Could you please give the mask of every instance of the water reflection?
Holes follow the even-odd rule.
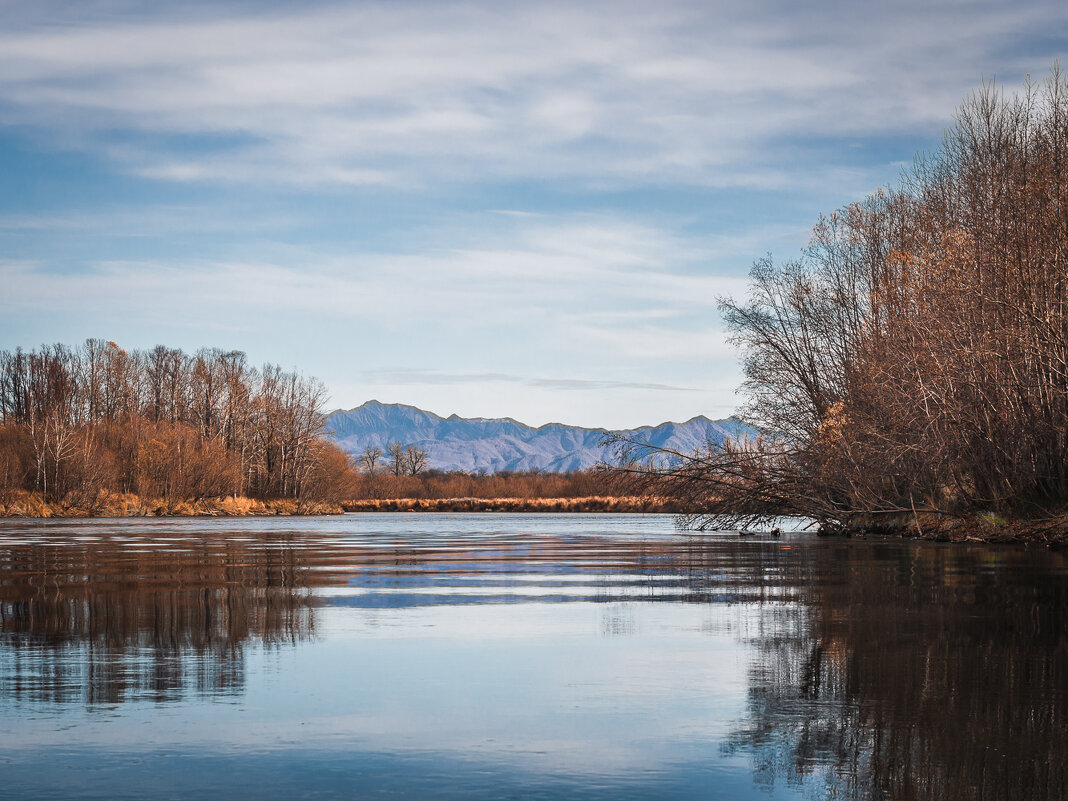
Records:
[[[129,536],[12,544],[0,550],[0,695],[16,699],[62,703],[115,704],[138,699],[175,701],[188,692],[226,695],[240,692],[244,682],[244,650],[251,640],[267,647],[310,637],[314,630],[305,556],[290,538],[159,538],[131,532]]]
[[[761,628],[749,640],[758,655],[750,671],[749,714],[726,746],[752,755],[758,783],[821,783],[829,796],[854,799],[1056,799],[1068,797],[1068,574],[1064,558],[1041,550],[947,546],[912,543],[816,543],[774,560],[807,574],[798,606],[764,611]]]
[[[467,605],[594,602],[607,605],[601,628],[605,634],[624,635],[635,630],[630,602],[694,603],[742,603],[783,601],[796,596],[799,584],[768,568],[766,542],[680,539],[660,531],[652,538],[615,533],[450,531],[403,533],[272,530],[193,524],[70,524],[37,528],[21,538],[9,536],[0,554],[0,695],[36,702],[116,704],[132,700],[175,701],[187,695],[233,695],[243,691],[247,646],[268,647],[310,639],[316,631],[316,607],[328,606],[370,610]]]
[[[88,727],[77,754],[64,734],[64,764],[75,767],[110,755],[118,782],[159,772],[133,730],[95,728],[76,712],[107,706],[125,720],[165,705],[173,721],[151,748],[196,762],[196,776],[152,791],[158,798],[204,793],[263,798],[306,793],[346,797],[353,786],[403,797],[762,798],[920,799],[1054,799],[1068,797],[1068,558],[1048,551],[881,541],[677,536],[664,518],[393,516],[316,521],[156,522],[0,526],[0,712],[29,751],[0,751],[12,789],[37,790],[58,734],[34,722],[42,710]],[[115,785],[75,793],[58,772],[58,796],[113,797]]]
[[[331,590],[326,599],[329,604],[365,608],[403,608],[445,604],[550,603],[594,602],[618,604],[634,601],[687,603],[784,601],[796,594],[798,586],[765,569],[762,556],[766,546],[754,541],[667,538],[656,540],[596,537],[572,534],[564,536],[487,537],[477,542],[462,540],[396,544],[352,551],[353,565],[344,589]]]

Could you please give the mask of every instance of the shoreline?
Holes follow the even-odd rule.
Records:
[[[941,518],[920,514],[876,522],[862,518],[848,524],[838,531],[817,532],[818,536],[850,538],[855,536],[900,538],[959,544],[1012,544],[1039,545],[1054,549],[1068,547],[1068,514],[1053,515],[1046,518],[1022,519],[1005,519],[990,514],[967,518]]]
[[[414,513],[456,512],[479,513],[558,513],[562,512],[647,513],[675,514],[686,511],[670,501],[634,496],[589,496],[573,498],[475,498],[471,497],[426,499],[417,498],[355,499],[339,502],[311,501],[299,502],[295,499],[253,499],[237,496],[172,501],[165,499],[144,499],[131,493],[100,496],[93,504],[47,502],[40,494],[21,491],[6,498],[0,495],[0,519],[183,517],[232,517],[332,515],[383,512]]]
[[[349,500],[340,504],[344,511],[350,513],[395,512],[466,512],[565,513],[569,512],[644,513],[676,514],[684,511],[678,504],[660,499],[631,496],[585,496],[558,498],[518,498],[512,497],[490,498],[477,498],[471,497],[428,499],[406,498]]]
[[[339,504],[320,501],[300,501],[291,498],[277,499],[254,499],[242,496],[229,496],[176,501],[159,498],[143,498],[131,493],[101,495],[94,503],[62,503],[48,502],[40,494],[21,491],[6,498],[0,495],[0,519],[187,517],[233,517],[335,515],[344,513]]]
[[[551,498],[496,497],[353,499],[339,502],[260,499],[232,496],[174,501],[156,498],[144,499],[131,493],[101,495],[94,504],[63,504],[46,501],[41,494],[22,491],[0,496],[0,519],[64,519],[178,517],[258,517],[340,515],[346,513],[611,513],[684,514],[693,512],[670,500],[638,496],[594,496]],[[863,515],[835,530],[815,530],[813,537],[880,537],[960,544],[1010,544],[1039,545],[1055,549],[1068,547],[1068,513],[1039,519],[1003,519],[990,514],[969,518],[942,518],[921,514],[876,520]],[[756,532],[739,532],[743,536]]]

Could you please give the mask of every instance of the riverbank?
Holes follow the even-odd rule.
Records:
[[[481,498],[470,497],[425,499],[409,498],[381,499],[364,499],[342,502],[341,507],[347,512],[464,512],[571,513],[594,512],[621,513],[678,513],[685,511],[676,503],[661,499],[636,496],[588,496],[584,497],[549,498],[519,498],[515,497]]]
[[[173,501],[159,498],[142,498],[132,493],[110,494],[103,493],[92,503],[60,503],[47,501],[40,493],[19,491],[0,495],[0,517],[15,518],[161,517],[231,516],[235,517],[258,516],[342,514],[343,510],[338,504],[315,501],[299,501],[290,498],[261,500],[238,496]]]
[[[233,517],[338,515],[344,513],[634,513],[685,514],[691,511],[675,500],[639,496],[595,496],[552,498],[522,497],[496,497],[355,499],[336,503],[290,499],[253,499],[240,496],[172,501],[156,498],[145,499],[131,493],[101,495],[93,505],[47,502],[41,494],[22,491],[0,495],[0,518],[178,517]],[[1028,520],[1008,520],[989,514],[967,519],[910,514],[891,517],[859,516],[841,528],[817,532],[823,536],[876,536],[958,543],[1037,544],[1053,548],[1068,547],[1068,514]]]
[[[124,517],[156,517],[318,515],[379,512],[417,513],[450,512],[475,513],[488,512],[541,513],[678,513],[686,511],[677,503],[661,499],[635,496],[594,496],[554,498],[516,497],[480,498],[471,497],[426,499],[422,498],[359,499],[336,503],[297,501],[293,499],[258,500],[237,496],[177,501],[141,498],[134,494],[102,494],[94,504],[60,503],[46,501],[40,493],[16,492],[0,497],[0,517],[51,518]]]
[[[822,533],[831,536],[881,536],[958,543],[1023,544],[1038,544],[1053,548],[1068,547],[1068,514],[1051,515],[1047,517],[1027,519],[1005,519],[989,513],[967,518],[919,514],[897,516],[886,518],[858,517],[840,530]]]

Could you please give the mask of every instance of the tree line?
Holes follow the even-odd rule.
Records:
[[[370,471],[364,466],[352,484],[348,500],[411,499],[434,500],[457,499],[493,499],[506,498],[529,499],[568,499],[616,495],[617,481],[613,475],[597,469],[556,473],[533,471],[504,471],[493,473],[472,473],[461,471],[420,470],[415,476],[404,471],[395,472],[390,464],[390,469]]]
[[[352,474],[344,454],[323,438],[325,387],[318,381],[270,364],[253,368],[243,352],[204,348],[192,354],[160,345],[150,350],[126,351],[113,342],[89,338],[82,346],[47,345],[35,350],[0,351],[0,491],[23,490],[40,492],[51,501],[90,508],[105,493],[134,493],[144,497],[182,500],[235,494],[258,498],[316,499],[339,494]]]
[[[720,311],[744,357],[746,419],[766,433],[762,437],[685,457],[678,469],[630,469],[648,488],[701,502],[708,513],[692,520],[696,526],[749,525],[783,513],[811,517],[828,529],[893,520],[973,518],[982,514],[1031,519],[1047,517],[1068,507],[1068,81],[1056,65],[1048,78],[1009,95],[987,84],[963,103],[937,152],[917,159],[900,183],[820,219],[802,257],[781,264],[763,258],[752,267],[749,298],[720,300]]]

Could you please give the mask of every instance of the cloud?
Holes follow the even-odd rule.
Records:
[[[192,348],[208,345],[245,349],[253,360],[267,359],[295,365],[329,383],[341,403],[356,404],[375,394],[447,411],[520,415],[529,420],[551,417],[600,425],[626,425],[670,413],[682,419],[710,408],[703,400],[726,375],[717,364],[734,362],[714,309],[716,296],[744,292],[745,280],[713,271],[706,240],[618,215],[580,213],[509,217],[487,235],[483,215],[474,215],[413,252],[346,253],[319,247],[268,248],[262,259],[217,261],[194,257],[146,260],[103,260],[58,275],[47,263],[28,261],[1,263],[0,335],[10,347],[48,340],[107,336],[129,347],[150,347],[158,342]],[[641,402],[642,416],[625,414],[622,404]],[[605,395],[621,408],[615,413],[603,408]],[[494,402],[474,408],[472,395]]]
[[[370,383],[401,386],[414,385],[460,385],[471,384],[482,385],[498,383],[519,384],[542,389],[559,390],[610,390],[625,389],[673,392],[698,392],[695,388],[656,383],[593,379],[530,377],[500,373],[454,372],[412,369],[408,370],[378,370],[366,371],[364,375]]]
[[[127,0],[0,2],[0,156],[13,173],[0,222],[0,335],[7,347],[93,335],[119,339],[130,346],[223,344],[307,368],[357,403],[378,390],[355,382],[375,371],[427,408],[570,419],[620,426],[669,414],[679,420],[726,404],[739,370],[715,310],[717,296],[743,296],[745,267],[764,252],[793,256],[815,216],[892,179],[903,158],[936,139],[960,99],[985,76],[1015,88],[1027,71],[1041,77],[1061,46],[1049,33],[1068,27],[1068,6],[1060,2],[929,2],[796,4],[784,0],[544,3],[438,2],[197,2],[169,4]]]
[[[493,383],[497,382],[512,383],[523,382],[522,377],[499,373],[464,373],[424,370],[372,370],[364,372],[364,376],[372,382],[393,385],[445,385]]]
[[[588,379],[548,379],[540,378],[528,380],[531,385],[549,389],[572,390],[606,390],[627,389],[646,390],[666,392],[697,392],[702,390],[690,387],[673,386],[666,384],[642,382],[612,381]]]
[[[775,188],[807,181],[812,166],[783,144],[864,136],[936,131],[966,91],[994,71],[1014,86],[1028,70],[1039,75],[1058,53],[1044,32],[1068,24],[1068,7],[1056,2],[1006,6],[991,1],[973,3],[904,3],[854,13],[854,6],[753,3],[586,4],[538,3],[503,11],[493,3],[302,4],[300,8],[196,5],[193,12],[147,3],[135,12],[95,5],[65,26],[54,26],[47,2],[37,18],[25,11],[0,36],[0,99],[7,121],[73,146],[104,153],[132,172],[159,180],[421,187],[446,182],[564,179],[606,186],[677,183]]]
[[[192,317],[225,305],[231,320],[284,311],[359,320],[387,332],[442,330],[458,333],[510,330],[514,338],[526,332],[533,342],[552,336],[565,340],[582,331],[614,332],[654,323],[668,329],[695,314],[711,313],[717,296],[744,292],[745,280],[709,271],[712,254],[702,240],[613,215],[573,214],[514,218],[510,227],[484,231],[478,214],[418,252],[333,252],[321,247],[281,247],[273,244],[260,259],[219,261],[199,259],[99,260],[84,269],[66,273],[61,282],[47,265],[17,262],[5,270],[6,287],[23,310],[41,313],[121,307],[129,314],[153,316],[179,309]],[[146,218],[133,217],[128,225],[166,217],[162,214]],[[34,221],[17,217],[11,224],[34,226]],[[81,226],[95,219],[91,216],[71,223]]]

